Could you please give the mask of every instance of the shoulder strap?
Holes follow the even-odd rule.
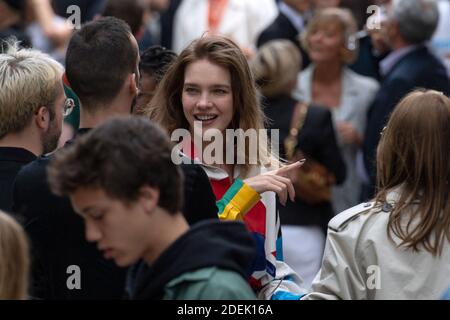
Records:
[[[294,155],[298,142],[298,133],[302,130],[306,117],[308,109],[308,105],[302,102],[298,102],[295,107],[293,114],[291,125],[289,132],[289,134],[284,141],[285,150],[287,159],[291,159]]]

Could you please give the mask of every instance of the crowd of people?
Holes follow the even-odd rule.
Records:
[[[325,299],[441,299],[450,285],[450,53],[450,0],[376,0],[372,1],[270,0],[108,0],[88,1],[0,0],[0,211],[0,299],[153,299],[312,300]],[[74,4],[79,10],[79,26],[71,25],[73,11],[67,9]]]

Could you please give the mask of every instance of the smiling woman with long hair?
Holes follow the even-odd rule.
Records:
[[[440,92],[432,91],[416,91],[405,97],[396,107],[386,127],[383,131],[377,153],[378,191],[374,201],[357,206],[342,213],[333,219],[329,225],[328,236],[322,268],[313,283],[312,292],[307,299],[438,299],[446,289],[450,281],[450,99]]]
[[[261,139],[261,133],[265,134],[264,125],[264,114],[260,106],[252,74],[244,54],[234,42],[226,38],[218,36],[208,36],[196,40],[183,50],[175,62],[168,69],[146,111],[147,116],[163,126],[170,135],[177,129],[187,129],[193,136],[200,137],[200,143],[185,141],[182,151],[188,156],[199,161],[210,179],[211,185],[218,201],[219,217],[223,220],[231,220],[242,219],[254,236],[258,249],[258,256],[251,271],[250,283],[260,299],[271,299],[275,293],[286,298],[285,292],[297,294],[301,291],[296,282],[296,273],[283,262],[279,214],[276,208],[275,192],[279,195],[281,203],[286,203],[288,196],[293,200],[295,192],[291,182],[287,175],[289,170],[297,168],[301,163],[296,163],[277,169],[272,168],[281,161],[268,150],[267,139]],[[254,154],[249,139],[245,141],[245,147],[240,149],[244,144],[226,143],[234,140],[223,139],[219,148],[227,152],[233,151],[238,160],[231,163],[224,157],[207,155],[205,149],[217,144],[217,136],[213,135],[214,143],[209,138],[209,132],[216,132],[223,138],[227,129],[245,132],[249,130],[260,133],[254,145],[258,152]],[[249,199],[240,206],[236,206],[236,200]],[[195,130],[197,124],[201,124],[203,130],[200,134]],[[204,152],[195,152],[203,148]]]

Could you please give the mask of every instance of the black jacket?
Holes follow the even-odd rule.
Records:
[[[218,209],[216,205],[216,198],[211,187],[207,174],[198,164],[181,164],[180,166],[184,175],[184,192],[183,213],[188,223],[192,225],[200,221],[207,219],[218,219]]]
[[[172,49],[173,35],[173,27],[176,13],[178,9],[182,2],[182,0],[171,0],[168,7],[165,11],[161,13],[160,19],[161,35],[161,45],[169,49]]]
[[[36,159],[35,155],[27,150],[22,148],[6,147],[0,147],[0,210],[7,211],[5,212],[11,213],[13,200],[13,185],[17,174],[23,166]]]
[[[41,157],[24,167],[18,174],[14,191],[14,211],[23,217],[25,229],[30,238],[32,245],[33,265],[32,269],[33,281],[32,296],[41,299],[119,299],[123,297],[125,281],[126,269],[117,267],[112,261],[105,260],[94,244],[85,240],[84,224],[82,218],[73,211],[70,201],[67,197],[59,197],[52,194],[48,186],[46,170],[51,157]],[[190,224],[203,219],[217,218],[217,208],[215,204],[215,198],[206,174],[199,166],[189,165],[181,165],[185,174],[185,199],[184,214]],[[71,274],[67,272],[69,267],[74,265],[79,267],[81,271],[81,290],[70,290],[66,283]],[[81,134],[88,130],[80,130]]]
[[[364,155],[364,162],[367,172],[370,174],[373,187],[375,184],[375,158],[376,150],[380,137],[380,133],[387,122],[391,113],[398,102],[407,94],[417,88],[423,88],[432,89],[444,92],[446,95],[450,95],[450,85],[446,70],[442,63],[425,47],[421,47],[411,52],[401,59],[385,77],[382,81],[380,89],[368,111],[368,118],[363,147]]]
[[[311,105],[308,110],[303,127],[299,133],[298,138],[298,149],[302,150],[305,155],[311,157],[323,165],[331,172],[335,175],[337,184],[341,183],[345,180],[346,168],[336,141],[332,119],[330,111],[322,107]],[[317,205],[310,205],[297,198],[295,202],[288,201],[285,207],[279,205],[281,223],[284,225],[316,225],[322,227],[325,232],[328,222],[334,215],[331,203],[325,203]],[[265,107],[264,111],[269,120],[269,125],[271,129],[279,129],[279,138],[280,154],[284,159],[285,155],[283,142],[288,135],[291,125],[292,117],[297,101],[287,95],[282,95],[276,97],[265,99],[263,103]]]
[[[178,239],[167,249],[161,255],[152,266],[141,262],[130,268],[127,281],[128,296],[133,300],[148,299],[162,299],[165,285],[182,274],[209,267],[213,267],[238,273],[246,280],[249,276],[253,260],[256,256],[256,249],[255,242],[243,223],[239,222],[223,222],[211,220],[198,223]]]
[[[283,13],[279,13],[277,17],[266,29],[262,31],[257,40],[257,48],[272,40],[281,39],[285,39],[289,40],[295,44],[300,51],[302,56],[302,69],[306,68],[310,64],[310,60],[306,52],[300,44],[299,36],[299,32],[287,17]]]

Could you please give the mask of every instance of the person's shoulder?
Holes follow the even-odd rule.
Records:
[[[355,227],[359,230],[365,224],[369,221],[369,219],[378,213],[383,212],[389,212],[391,208],[376,205],[376,201],[362,203],[346,210],[337,215],[332,219],[330,221],[327,228],[331,231],[340,233],[348,231],[350,226]]]
[[[205,171],[202,167],[201,165],[195,163],[187,164],[183,163],[179,165],[184,176],[184,180],[185,188],[191,188],[208,185],[209,187],[209,179]]]
[[[255,299],[255,296],[247,281],[238,273],[230,270],[219,269],[215,268],[214,276],[211,278],[213,281],[213,285],[210,289],[214,289],[214,287],[223,289],[223,295],[228,295],[228,298],[233,299]]]
[[[407,54],[394,66],[394,70],[388,75],[397,76],[403,76],[409,79],[414,78],[414,76],[419,75],[424,72],[433,72],[436,68],[439,69],[444,68],[443,64],[440,61],[426,46],[420,46]]]
[[[222,269],[215,267],[209,269],[209,275],[207,284],[204,289],[201,299],[220,299],[247,300],[256,298],[248,283],[241,275],[234,271]]]
[[[314,63],[313,65],[312,63],[308,66],[298,74],[298,79],[300,82],[310,82],[312,79],[312,75],[314,71]],[[301,85],[303,83],[300,83],[300,84]]]
[[[222,269],[212,266],[184,273],[172,280],[167,284],[165,289],[167,298],[188,299],[204,300],[245,299],[255,299],[255,295],[244,278],[236,272],[229,270]]]
[[[378,81],[373,78],[359,74],[349,68],[345,68],[345,75],[354,83],[358,86],[358,88],[363,89],[362,91],[367,93],[367,90],[373,91],[378,90],[380,86],[378,82]]]
[[[269,24],[268,24],[266,28],[262,30],[258,36],[257,42],[257,46],[260,47],[266,43],[272,40],[278,39],[283,35],[286,33],[285,28],[284,29],[285,24],[284,19],[279,15]]]
[[[201,166],[198,164],[191,162],[193,163],[182,163],[179,165],[184,175],[192,175],[194,176],[203,172],[204,172]]]
[[[48,214],[51,212],[55,212],[60,211],[62,207],[70,206],[70,203],[68,199],[64,197],[58,197],[51,192],[47,177],[47,168],[50,162],[50,156],[42,156],[21,169],[15,180],[14,191],[14,206],[16,211],[30,219],[34,218],[38,214],[43,213]]]
[[[294,28],[291,23],[290,21],[283,13],[279,12],[276,17],[268,27],[267,29],[271,28],[272,30],[276,30],[280,32],[286,33],[286,32],[289,27]]]
[[[445,82],[449,82],[447,71],[447,68],[444,63],[436,54],[432,52],[427,48],[427,58],[422,60],[426,60],[422,64],[422,70],[420,70],[424,73],[427,73],[437,81],[444,83]]]
[[[16,180],[16,184],[24,181],[27,183],[34,181],[40,181],[44,178],[45,179],[47,171],[46,171],[48,166],[50,162],[50,156],[41,156],[26,165],[22,167],[17,176]]]

